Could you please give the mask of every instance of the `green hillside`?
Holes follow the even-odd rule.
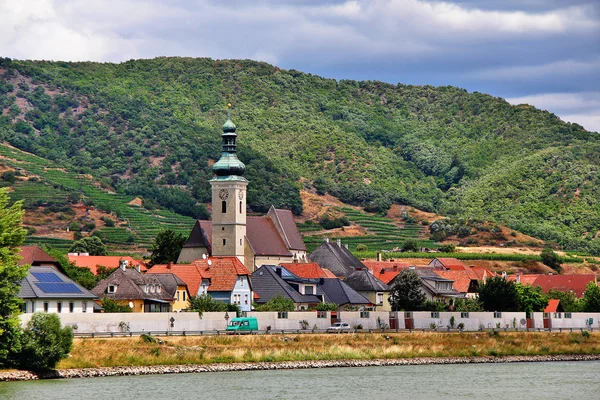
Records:
[[[574,124],[564,123],[550,113],[527,106],[512,106],[502,99],[453,87],[393,85],[374,81],[337,81],[253,61],[174,58],[160,58],[114,64],[16,61],[0,60],[0,138],[11,145],[49,160],[71,166],[78,173],[92,175],[122,196],[141,196],[184,216],[200,217],[208,215],[200,203],[209,202],[210,165],[220,154],[220,127],[224,121],[226,101],[234,103],[233,119],[238,127],[240,158],[247,164],[250,187],[247,200],[253,211],[266,211],[270,203],[301,214],[300,185],[335,195],[346,203],[364,206],[369,211],[383,211],[393,203],[408,204],[427,211],[494,221],[572,249],[600,253],[600,136]]]

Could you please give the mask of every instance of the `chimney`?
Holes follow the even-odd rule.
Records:
[[[502,279],[506,279],[507,278],[507,274],[506,271],[502,271]]]
[[[342,247],[341,240],[342,239],[337,239],[336,242],[338,246],[338,247]]]
[[[280,267],[276,267],[275,271],[277,275],[281,277],[282,275],[282,268]]]
[[[376,255],[377,262],[381,262],[382,260],[382,256],[381,252],[377,252],[377,257]]]
[[[398,266],[396,265],[393,266],[393,270],[395,273],[398,269]]]
[[[172,269],[172,262],[168,262],[167,266],[165,267],[169,270]]]
[[[89,256],[89,253],[85,252],[87,253],[79,253],[80,256]]]
[[[324,240],[325,243],[329,243],[329,238],[327,237],[325,237]]]
[[[344,246],[347,251],[349,247],[349,246],[350,245],[346,244]]]
[[[521,281],[521,276],[520,274],[516,274],[516,283],[520,283]]]
[[[138,263],[135,267],[135,268],[138,273],[141,273],[141,268],[139,264]]]
[[[119,266],[121,270],[125,271],[126,269],[126,265],[121,259],[120,264],[120,266]]]

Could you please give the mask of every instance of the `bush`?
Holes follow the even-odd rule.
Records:
[[[359,252],[367,251],[368,250],[368,246],[364,244],[358,244],[356,247],[356,251]]]
[[[24,330],[21,341],[22,348],[18,358],[19,368],[30,370],[47,370],[54,369],[58,362],[67,356],[71,349],[73,340],[73,333],[71,327],[61,327],[61,323],[59,318],[56,314],[40,313],[35,313]]]

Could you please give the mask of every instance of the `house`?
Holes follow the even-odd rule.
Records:
[[[386,284],[377,278],[367,269],[361,269],[355,271],[348,275],[344,281],[344,283],[369,300],[370,303],[374,305],[374,311],[391,311],[391,306],[389,302],[389,295],[390,287]]]
[[[386,261],[368,261],[366,260],[361,262],[370,270],[373,275],[384,283],[388,284],[403,270],[408,269],[412,266],[408,262]]]
[[[532,285],[539,276],[543,276],[540,274],[517,274],[513,275],[506,275],[506,280],[510,281],[514,281],[516,283],[520,283],[524,285]]]
[[[329,278],[325,279],[320,279],[319,286],[324,295],[324,301],[330,303],[334,303],[338,305],[340,311],[348,309],[362,311],[372,307],[374,303],[373,303],[367,298],[359,293],[348,285],[342,280],[338,278]]]
[[[258,297],[257,304],[263,304],[272,298],[278,295],[291,299],[294,303],[297,310],[305,310],[316,307],[320,302],[335,303],[342,309],[348,307],[364,309],[372,304],[369,300],[357,292],[338,278],[327,278],[311,279],[298,277],[285,267],[264,265],[252,274],[252,281]]]
[[[467,266],[459,260],[455,258],[435,258],[427,265],[434,269],[453,270],[457,270],[461,271],[464,270],[468,270]]]
[[[485,283],[489,278],[497,276],[497,274],[484,267],[476,266],[470,266],[471,269],[475,274],[477,276],[477,280]]]
[[[308,255],[308,259],[313,262],[317,263],[323,268],[325,268],[332,272],[336,277],[344,279],[353,272],[358,269],[368,269],[365,265],[348,250],[347,246],[342,246],[341,241],[338,239],[336,243],[331,243],[327,237],[320,246]]]
[[[421,280],[421,289],[426,296],[426,300],[433,301],[438,301],[451,302],[456,298],[464,298],[465,296],[453,288],[453,280],[444,278],[436,274],[432,269],[426,268],[411,268],[419,277]],[[389,286],[393,287],[395,280],[399,278],[397,277],[390,282]]]
[[[158,277],[153,274],[142,274],[139,268],[128,268],[123,264],[112,273],[107,278],[100,281],[92,291],[100,300],[107,298],[117,301],[120,305],[127,305],[131,308],[132,312],[168,312],[173,311],[173,306],[176,300],[177,291],[180,287],[186,285],[183,281],[176,277],[166,286],[162,283],[168,280],[164,277]]]
[[[93,312],[94,300],[97,296],[72,280],[51,265],[33,266],[29,268],[27,276],[21,281],[19,297],[24,300],[24,306],[22,311],[26,313],[42,312],[65,313],[82,313]]]
[[[547,293],[551,290],[574,293],[579,298],[583,297],[587,285],[591,282],[597,285],[597,279],[596,275],[539,275],[532,284],[533,287],[541,287],[543,292]]]
[[[20,256],[22,258],[18,261],[18,265],[44,266],[48,266],[53,267],[60,272],[65,273],[62,268],[59,262],[53,258],[38,246],[21,246],[20,251]]]
[[[478,291],[478,277],[476,273],[469,269],[464,270],[431,270],[437,275],[443,278],[453,281],[453,287],[456,291],[469,298],[476,298]]]
[[[311,279],[330,278],[335,278],[335,275],[325,268],[321,268],[317,263],[283,263],[279,265],[285,268],[292,273],[297,276],[303,278]]]
[[[135,268],[139,267],[142,272],[144,272],[148,269],[144,263],[129,256],[91,256],[86,253],[68,253],[68,260],[76,266],[82,268],[88,268],[94,275],[98,275],[98,267],[102,266],[108,269],[115,269],[123,265],[128,268]]]
[[[238,305],[242,311],[251,311],[253,295],[252,284],[250,280],[250,273],[237,257],[208,257],[210,258],[197,260],[190,264],[177,264],[155,265],[148,271],[146,275],[161,273],[173,273],[186,283],[192,296],[208,294],[215,300]]]
[[[264,304],[276,296],[280,296],[293,301],[296,310],[307,310],[315,307],[322,302],[322,292],[321,297],[317,297],[318,292],[317,287],[318,280],[312,279],[301,278],[295,275],[283,267],[271,265],[263,265],[252,273],[251,278],[254,290],[258,296],[255,300],[258,305]]]
[[[564,310],[562,304],[560,303],[560,299],[548,299],[548,304],[544,310],[544,313],[557,313],[564,312]]]

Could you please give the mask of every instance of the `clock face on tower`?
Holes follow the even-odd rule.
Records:
[[[241,201],[242,200],[244,196],[244,192],[243,190],[239,192],[238,197]]]
[[[225,189],[221,189],[218,194],[220,199],[225,200],[229,197],[229,192]]]

